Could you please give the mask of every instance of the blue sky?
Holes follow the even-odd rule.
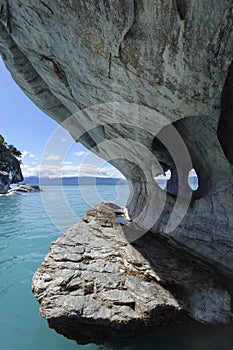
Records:
[[[46,155],[49,164],[41,166],[42,155],[44,154],[46,145],[48,141],[59,126],[55,121],[46,115],[35,105],[30,100],[15,83],[0,57],[0,100],[1,104],[0,125],[1,125],[0,132],[3,136],[8,144],[13,144],[23,153],[23,164],[22,168],[24,176],[38,176],[41,171],[41,176],[47,176],[54,177],[60,174],[58,170],[58,166],[62,168],[62,176],[75,176],[79,175],[90,176],[121,177],[121,175],[114,167],[95,156],[79,143],[71,142],[71,138],[68,133],[64,131],[64,135],[61,139],[61,147],[67,147],[66,143],[72,145],[65,159],[59,159],[60,155],[55,152]]]

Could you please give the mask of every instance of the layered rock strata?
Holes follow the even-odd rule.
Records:
[[[210,268],[187,254],[172,247],[162,240],[156,239],[152,232],[135,241],[133,245],[129,244],[124,233],[124,229],[128,224],[123,225],[118,222],[120,217],[127,221],[121,208],[108,202],[97,206],[87,212],[80,223],[70,228],[65,234],[52,244],[49,252],[44,261],[33,277],[33,291],[40,304],[41,315],[47,319],[50,327],[69,338],[83,344],[90,342],[103,343],[116,338],[133,337],[144,334],[161,326],[175,325],[188,319],[192,319],[205,323],[229,322],[231,318],[231,296],[217,274]]]

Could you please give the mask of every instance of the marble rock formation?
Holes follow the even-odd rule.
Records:
[[[188,254],[167,245],[165,241],[154,236],[151,232],[136,240],[133,244],[129,243],[123,231],[128,224],[122,225],[118,222],[119,215],[124,218],[123,209],[111,203],[99,204],[87,212],[80,223],[72,227],[60,238],[52,244],[49,252],[33,278],[33,292],[40,303],[41,315],[47,319],[50,327],[69,338],[83,344],[91,342],[103,343],[116,338],[132,337],[141,336],[156,327],[173,325],[191,319],[206,323],[228,322],[231,318],[231,297],[220,278],[213,269],[195,259]]]
[[[131,193],[127,206],[132,222],[129,236],[131,241],[149,231],[156,233],[177,247],[181,247],[191,255],[211,265],[230,280],[233,274],[233,192],[232,188],[233,176],[232,108],[233,54],[233,5],[231,0],[214,1],[210,0],[189,1],[185,0],[110,0],[106,1],[46,0],[40,1],[24,0],[0,0],[0,48],[1,56],[16,82],[35,104],[69,131],[75,140],[81,142],[91,150],[117,167],[126,177],[130,185]],[[170,168],[171,176],[166,193],[155,184],[154,177]],[[198,191],[192,192],[187,183],[188,173],[193,167],[196,171],[199,181]]]

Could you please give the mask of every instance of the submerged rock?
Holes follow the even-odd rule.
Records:
[[[38,185],[24,184],[20,184],[15,187],[10,189],[8,192],[8,194],[20,194],[24,193],[39,192],[41,191],[40,187]]]
[[[173,325],[191,318],[200,322],[207,323],[229,322],[231,310],[231,296],[213,269],[193,258],[183,251],[178,251],[165,241],[156,239],[151,232],[136,241],[131,245],[127,240],[124,233],[124,229],[128,224],[122,225],[117,222],[116,217],[123,214],[123,208],[107,203],[97,206],[87,212],[80,223],[72,227],[60,238],[52,244],[49,252],[44,261],[35,274],[32,281],[33,293],[40,303],[40,314],[47,319],[49,326],[65,336],[82,344],[93,342],[98,343],[104,343],[114,338],[134,337],[141,336],[154,328],[164,325]]]

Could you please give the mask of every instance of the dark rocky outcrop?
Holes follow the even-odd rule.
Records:
[[[0,194],[6,194],[9,189],[10,183],[9,176],[8,172],[7,172],[0,170]]]
[[[22,174],[20,165],[21,165],[19,158],[12,152],[12,148],[17,154],[21,155],[21,154],[15,147],[11,145],[7,145],[3,137],[0,134],[0,194],[4,194],[7,193],[10,187],[10,184],[17,183],[23,181],[23,176]]]
[[[216,271],[232,279],[233,271],[233,192],[232,143],[231,139],[233,35],[233,5],[231,0],[214,1],[210,0],[187,1],[129,0],[112,0],[101,2],[92,0],[76,1],[62,1],[0,0],[0,51],[6,65],[15,80],[27,95],[46,113],[69,130],[74,139],[81,142],[101,157],[108,160],[125,175],[130,185],[131,193],[127,206],[132,220],[130,241],[135,240],[149,230],[170,243],[214,267]],[[172,177],[167,194],[158,188],[153,178],[167,169],[171,169]],[[188,172],[194,167],[198,176],[199,188],[194,194],[187,184]]]

